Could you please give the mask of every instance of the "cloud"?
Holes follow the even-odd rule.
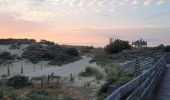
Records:
[[[112,15],[113,17],[113,13],[119,13],[119,8],[122,8],[130,6],[134,7],[138,7],[139,4],[143,2],[140,2],[140,0],[0,0],[0,13],[7,13],[14,17],[18,20],[22,20],[38,22],[49,21],[55,22],[59,22],[64,19],[65,23],[66,21],[70,21],[70,18],[79,19],[89,18],[89,16],[97,16],[97,17],[105,15]],[[151,0],[144,0],[144,4],[145,5],[149,5],[151,2]],[[157,3],[157,5],[164,3],[164,0],[159,0]]]
[[[145,20],[149,20],[157,18],[160,19],[161,18],[162,19],[163,18],[170,17],[170,11],[168,12],[163,12],[152,15],[144,18]]]
[[[164,4],[165,2],[165,0],[160,0],[155,4],[159,6],[160,5]]]
[[[137,0],[133,0],[132,3],[132,5],[138,5],[139,3],[139,1]]]
[[[144,6],[146,6],[150,4],[151,2],[151,0],[144,0]]]

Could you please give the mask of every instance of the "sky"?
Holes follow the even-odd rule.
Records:
[[[164,44],[166,45],[170,44],[170,0],[0,0],[0,38],[33,38],[37,40],[46,39],[60,44],[83,45],[104,46],[109,42],[109,38],[119,38],[131,42],[138,39],[142,38],[148,42],[149,46],[155,46],[160,44]]]

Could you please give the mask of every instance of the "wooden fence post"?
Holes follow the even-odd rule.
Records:
[[[51,81],[53,81],[54,73],[53,71],[50,76],[51,77]]]
[[[41,80],[41,89],[45,88],[44,87],[44,83],[42,78]]]
[[[42,69],[42,61],[41,63],[41,71]]]
[[[135,72],[135,76],[138,76],[140,73],[140,65],[139,58],[136,59]]]
[[[72,73],[70,75],[70,81],[73,82],[74,80]]]
[[[49,74],[47,77],[47,84],[49,84],[50,78]]]
[[[23,63],[21,63],[21,74],[23,74]]]
[[[57,86],[59,83],[59,77],[57,77]]]
[[[8,63],[7,70],[7,75],[10,76],[10,68]]]
[[[70,75],[71,87],[73,84],[74,79],[72,74],[72,72]]]
[[[32,79],[31,82],[32,90],[34,87],[34,83]]]
[[[34,73],[35,71],[35,63],[34,65]]]

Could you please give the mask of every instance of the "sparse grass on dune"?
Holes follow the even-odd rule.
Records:
[[[102,73],[99,69],[98,69],[94,67],[88,66],[84,69],[86,70],[81,72],[80,71],[79,76],[84,77],[88,77],[95,76],[97,80],[98,79],[102,79],[104,77]]]

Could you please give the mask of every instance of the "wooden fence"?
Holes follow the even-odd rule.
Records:
[[[154,63],[154,58],[150,57],[144,58],[145,57],[141,57],[137,59],[129,62],[125,64],[123,64],[119,66],[119,70],[121,70],[128,73],[135,73],[136,69],[140,70],[141,71],[145,70],[151,67]]]
[[[137,77],[125,84],[116,90],[108,96],[105,100],[151,100],[153,93],[154,90],[157,86],[159,82],[166,67],[165,68],[166,62],[166,57],[165,55],[163,56],[153,65],[146,71]]]

